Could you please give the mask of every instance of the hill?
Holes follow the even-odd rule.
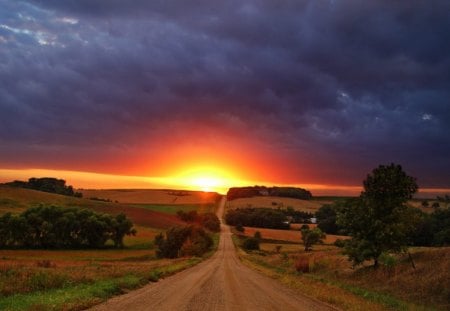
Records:
[[[210,192],[192,191],[167,190],[145,189],[102,189],[98,190],[84,189],[77,190],[82,193],[84,198],[94,198],[110,200],[114,202],[133,204],[144,204],[148,203],[157,204],[201,204],[216,203],[219,197],[217,193]]]
[[[164,229],[177,224],[184,224],[174,215],[119,203],[98,201],[85,198],[78,198],[38,191],[29,189],[0,186],[0,214],[8,212],[15,213],[19,213],[30,207],[40,205],[38,204],[55,205],[66,207],[71,207],[88,208],[100,212],[111,214],[125,213],[135,224],[148,227]]]

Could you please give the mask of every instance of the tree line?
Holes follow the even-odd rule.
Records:
[[[225,220],[228,225],[235,226],[244,226],[265,228],[278,229],[289,229],[290,226],[285,213],[281,210],[277,209],[265,208],[238,208],[234,209],[228,210],[225,216]]]
[[[123,241],[125,235],[135,235],[137,231],[133,228],[133,224],[123,213],[115,216],[97,213],[91,210],[75,208],[66,208],[55,206],[40,206],[31,208],[17,215],[7,213],[0,217],[0,248],[32,248],[55,249],[104,248],[108,241],[112,241],[115,247],[120,248],[124,246]]]
[[[227,195],[227,200],[232,200],[240,198],[244,198],[258,196],[267,196],[284,197],[295,198],[299,199],[308,200],[312,198],[311,192],[307,190],[302,188],[292,187],[276,187],[254,186],[249,187],[233,187],[228,190]]]
[[[52,193],[69,196],[82,197],[82,193],[74,191],[73,187],[70,185],[66,186],[66,180],[54,178],[50,177],[38,178],[31,177],[28,181],[22,181],[16,180],[12,182],[5,183],[4,185],[12,187],[23,188]]]

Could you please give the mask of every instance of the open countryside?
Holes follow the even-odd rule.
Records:
[[[104,311],[167,310],[186,311],[387,310],[438,311],[450,309],[450,1],[256,0],[198,1],[0,0],[0,311]]]
[[[0,250],[2,276],[0,280],[0,306],[7,310],[33,310],[37,308],[60,310],[81,310],[95,306],[93,310],[147,310],[149,305],[158,310],[198,310],[202,309],[263,310],[330,310],[334,309],[357,310],[363,306],[371,310],[425,308],[424,302],[436,309],[445,309],[448,304],[446,287],[435,288],[435,284],[443,284],[449,276],[450,247],[435,248],[413,247],[409,249],[414,259],[414,269],[406,253],[400,253],[382,264],[381,268],[374,270],[368,260],[356,271],[337,243],[350,239],[347,235],[329,234],[309,251],[304,251],[303,230],[305,225],[313,230],[322,224],[311,223],[311,218],[304,219],[306,223],[295,223],[295,218],[291,218],[290,229],[271,229],[262,227],[244,226],[240,229],[223,223],[219,234],[213,233],[214,246],[203,256],[185,256],[171,259],[158,257],[157,235],[175,227],[182,227],[190,222],[189,216],[214,212],[222,219],[227,212],[242,209],[305,212],[307,216],[315,216],[323,206],[328,206],[340,198],[324,198],[308,200],[263,195],[231,200],[214,193],[165,190],[101,190],[93,191],[96,196],[78,198],[29,189],[0,186],[2,212],[20,213],[37,204],[59,205],[69,209],[74,206],[114,215],[123,212],[135,223],[136,234],[124,237],[124,248],[117,249],[108,244],[102,249],[57,250],[33,249],[8,249]],[[259,235],[257,250],[248,250],[245,241],[250,240]],[[417,201],[410,201],[408,209],[414,209]],[[411,282],[418,277],[423,282]],[[140,289],[123,294],[136,288]]]

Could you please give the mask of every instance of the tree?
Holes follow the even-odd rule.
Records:
[[[336,224],[336,220],[338,211],[342,209],[345,203],[337,202],[333,204],[325,204],[317,211],[315,215],[317,219],[317,224],[319,229],[328,234],[337,234],[342,229]]]
[[[359,198],[347,202],[346,206],[338,215],[338,225],[342,226],[352,238],[345,244],[345,252],[355,265],[370,259],[374,259],[374,267],[378,267],[379,258],[382,253],[406,251],[410,234],[414,229],[415,221],[411,217],[406,203],[418,189],[415,178],[407,175],[400,165],[391,164],[387,166],[381,165],[372,171],[363,182],[364,189]]]
[[[301,229],[301,237],[304,247],[304,251],[308,251],[312,250],[312,246],[315,244],[321,244],[325,238],[326,236],[319,228],[315,228],[311,230],[308,225],[304,225]]]
[[[244,240],[242,246],[245,250],[259,250],[260,248],[260,240],[257,238],[253,237],[249,237]]]

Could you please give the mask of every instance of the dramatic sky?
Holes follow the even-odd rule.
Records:
[[[197,167],[221,170],[241,179],[286,184],[360,185],[367,173],[380,164],[398,163],[424,187],[450,188],[450,1],[387,1],[296,0],[225,1],[205,0],[182,1],[112,0],[0,0],[0,168],[14,170],[35,168],[135,176],[164,177]]]

